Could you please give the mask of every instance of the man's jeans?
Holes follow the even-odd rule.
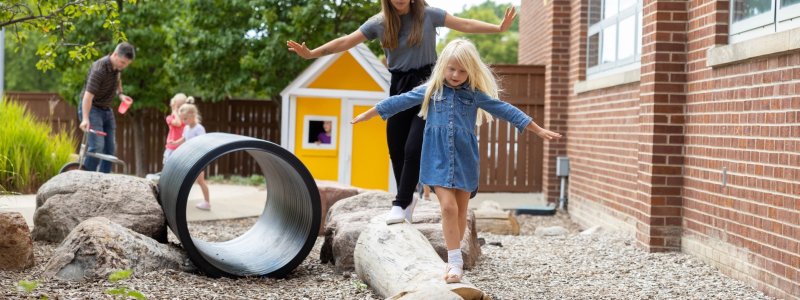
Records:
[[[89,116],[90,125],[92,129],[108,133],[105,137],[87,132],[84,134],[88,134],[88,152],[101,153],[111,155],[115,155],[115,131],[116,127],[113,109],[107,108],[101,108],[92,106]],[[112,163],[92,157],[86,156],[83,164],[86,170],[107,173],[111,172]],[[78,119],[82,123],[82,106],[79,102],[78,111]],[[99,162],[99,171],[98,169]]]

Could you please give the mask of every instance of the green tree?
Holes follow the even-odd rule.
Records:
[[[379,2],[372,0],[268,0],[260,1],[238,0],[223,1],[219,0],[194,0],[185,2],[182,15],[175,24],[173,35],[177,47],[173,58],[175,77],[180,79],[180,86],[190,93],[201,95],[209,99],[216,100],[231,96],[265,98],[274,97],[310,63],[287,50],[286,41],[290,39],[304,41],[309,45],[318,46],[332,39],[352,32],[371,16],[380,12]],[[380,47],[372,45],[376,51]]]
[[[518,21],[515,21],[507,32],[496,34],[467,34],[450,30],[444,41],[436,46],[439,53],[447,43],[457,38],[466,38],[472,41],[475,45],[485,62],[491,64],[517,64],[518,35],[519,29]],[[481,4],[470,7],[460,13],[455,14],[455,16],[465,18],[481,20],[493,24],[497,24],[501,22],[508,5],[504,4],[498,4],[489,0]]]
[[[122,80],[124,93],[134,98],[134,104],[125,115],[134,120],[134,145],[144,145],[143,120],[139,117],[143,108],[153,108],[166,110],[167,106],[166,102],[175,91],[175,86],[177,81],[169,71],[174,42],[170,33],[179,7],[179,2],[165,0],[148,0],[127,6],[123,14],[119,16],[120,28],[126,32],[129,41],[136,49],[136,58],[122,73]],[[73,62],[65,58],[58,58],[58,65],[63,66],[59,93],[77,107],[80,95],[92,61]],[[117,43],[113,35],[102,29],[102,19],[92,19],[79,22],[77,28],[68,38],[82,42],[94,40],[103,56],[112,53]],[[135,150],[135,174],[144,177],[144,153]]]
[[[7,38],[5,42],[5,86],[7,91],[56,91],[60,80],[60,71],[54,69],[43,71],[37,69],[36,64],[39,59],[36,53],[38,45],[46,42],[46,37],[40,33],[27,34],[28,38],[26,43],[20,43],[16,38]]]
[[[20,43],[26,43],[30,34],[37,33],[46,34],[46,39],[38,41],[36,54],[40,57],[35,67],[44,71],[55,68],[55,59],[66,52],[69,58],[76,61],[87,60],[98,55],[98,50],[92,41],[77,43],[69,37],[71,32],[76,30],[75,21],[89,18],[101,20],[100,26],[111,33],[115,41],[126,41],[126,35],[120,30],[119,13],[124,2],[135,3],[136,0],[63,0],[40,1],[24,0],[5,0],[0,3],[0,28],[8,28],[8,34],[16,39]]]

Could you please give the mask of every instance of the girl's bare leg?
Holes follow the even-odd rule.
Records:
[[[199,174],[199,175],[196,181],[201,188],[205,202],[209,202],[210,203],[209,189],[207,184],[204,178],[204,171]]]
[[[458,209],[459,241],[463,240],[467,223],[467,217],[469,200],[470,192],[465,191],[456,189],[455,191],[456,201],[458,205]]]
[[[439,200],[442,218],[442,225],[443,233],[446,244],[448,250],[459,249],[460,247],[460,240],[458,235],[460,230],[458,216],[458,205],[456,197],[456,190],[442,187],[436,187],[435,192]]]

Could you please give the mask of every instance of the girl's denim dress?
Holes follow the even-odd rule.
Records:
[[[441,94],[434,94],[429,105],[422,147],[420,169],[420,182],[430,186],[453,188],[471,192],[477,189],[479,174],[479,156],[476,129],[477,108],[480,108],[511,123],[521,132],[533,119],[509,103],[492,98],[480,91],[471,89],[467,83],[455,88],[444,85]],[[397,113],[422,103],[427,87],[423,85],[403,94],[390,97],[378,103],[376,109],[384,120]]]

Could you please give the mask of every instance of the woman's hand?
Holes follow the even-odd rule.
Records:
[[[288,50],[292,52],[294,52],[299,56],[305,59],[310,59],[315,58],[312,54],[308,47],[303,43],[301,44],[291,40],[287,41]]]
[[[504,18],[501,24],[500,25],[500,32],[504,32],[508,30],[511,26],[513,22],[516,17],[516,10],[514,6],[512,5],[511,7],[507,8]]]

